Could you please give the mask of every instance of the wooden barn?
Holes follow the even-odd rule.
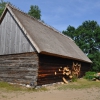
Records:
[[[65,36],[53,28],[34,18],[16,8],[9,4],[7,4],[5,9],[0,19],[0,81],[5,81],[9,82],[26,84],[37,85],[47,84],[64,81],[66,82],[67,78],[72,77],[72,75],[77,75],[75,76],[79,77],[83,76],[86,71],[90,70],[91,66],[91,61],[80,49],[75,43],[72,39],[67,36]]]

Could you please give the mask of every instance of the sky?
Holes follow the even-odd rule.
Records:
[[[37,5],[41,11],[41,16],[42,14],[41,18],[46,24],[51,26],[58,30],[58,31],[63,32],[61,31],[66,30],[69,25],[74,26],[76,28],[84,22],[90,20],[98,21],[97,22],[100,26],[100,0],[3,0],[6,1],[10,2],[14,5],[21,10],[27,13],[29,10],[31,5]]]

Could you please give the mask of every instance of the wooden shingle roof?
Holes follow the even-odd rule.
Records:
[[[90,63],[92,62],[82,51],[75,43],[72,39],[67,36],[65,36],[59,32],[57,31],[53,28],[47,25],[42,22],[39,22],[41,21],[34,19],[36,18],[31,17],[27,14],[17,9],[9,4],[8,5],[7,3],[6,8],[0,20],[0,24],[1,23],[6,12],[9,11],[18,24],[24,32],[26,36],[30,41],[37,51],[38,53],[51,55],[67,58],[75,59],[86,62]]]

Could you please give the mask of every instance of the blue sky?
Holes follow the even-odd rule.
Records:
[[[83,23],[84,21],[89,20],[93,20],[98,22],[99,25],[100,23],[100,0],[3,0],[6,1],[12,2],[11,3],[20,9],[25,12],[28,12],[30,8],[31,5],[38,5],[41,11],[41,19],[44,20],[45,23],[51,26],[60,31],[66,30],[69,25],[76,27],[77,27]]]

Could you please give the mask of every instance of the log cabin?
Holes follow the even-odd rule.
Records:
[[[90,70],[92,61],[86,56],[70,37],[64,35],[55,29],[36,19],[23,12],[10,4],[7,4],[3,13],[1,17],[0,18],[0,81],[3,81],[15,83],[30,84],[34,86],[59,82],[60,82],[66,79],[67,81],[68,76],[72,75],[72,73],[77,75],[78,77],[82,77],[85,73],[85,72]]]

